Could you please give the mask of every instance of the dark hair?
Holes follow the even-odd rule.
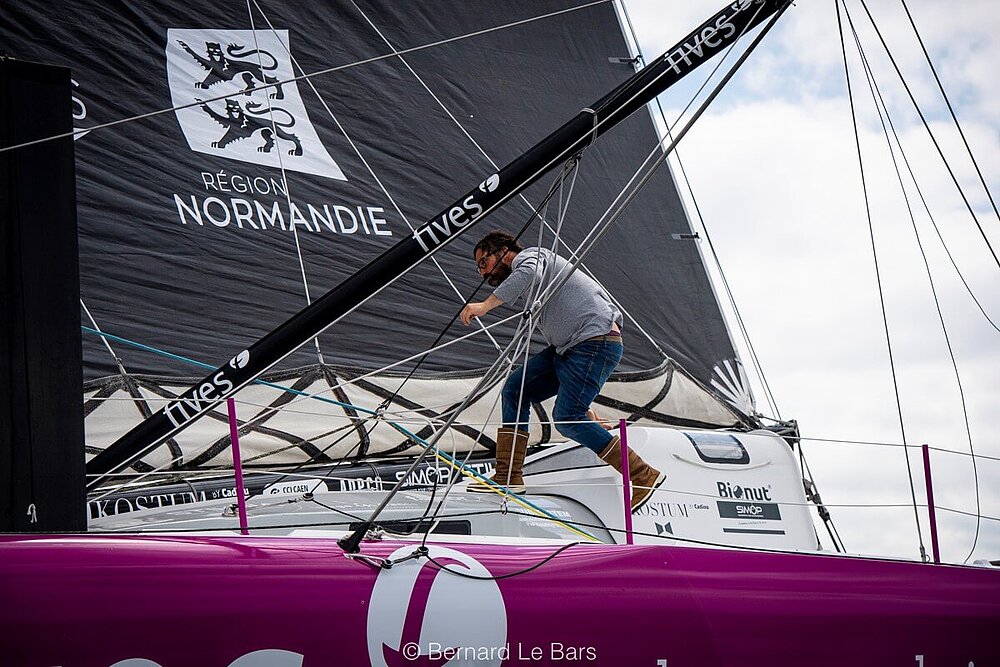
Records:
[[[473,258],[480,251],[487,255],[499,253],[503,251],[507,251],[520,252],[523,248],[512,235],[502,230],[495,230],[484,236],[475,246],[473,252]]]

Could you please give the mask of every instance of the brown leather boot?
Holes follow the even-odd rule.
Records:
[[[496,462],[494,475],[491,479],[494,483],[504,487],[511,492],[521,494],[525,492],[526,488],[523,481],[522,468],[525,458],[529,433],[522,430],[510,428],[499,428],[497,435]],[[489,493],[494,491],[494,487],[477,480],[467,487],[468,491],[478,493]]]
[[[665,479],[665,475],[645,462],[634,450],[628,449],[628,461],[631,490],[631,509],[633,513],[638,509],[648,500],[652,493]],[[605,462],[622,474],[620,436],[615,436],[599,456]]]

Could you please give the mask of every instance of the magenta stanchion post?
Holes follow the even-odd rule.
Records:
[[[936,515],[933,494],[929,449],[928,444],[923,444],[922,448],[926,488],[932,546],[934,563],[940,563],[939,547],[936,520]]]
[[[233,398],[228,398],[227,401],[232,447],[232,452],[235,474],[236,495],[241,533],[244,535],[249,535],[246,509],[246,503],[243,491],[244,487],[241,460],[238,437],[238,431],[235,402]]]
[[[631,500],[630,478],[628,460],[627,430],[625,419],[620,419],[619,426],[620,447],[622,459],[623,492],[626,538],[626,543],[630,545],[633,544],[632,525]]]

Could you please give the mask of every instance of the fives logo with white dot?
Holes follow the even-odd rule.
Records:
[[[492,192],[496,190],[499,184],[499,174],[495,173],[489,177],[478,186],[480,191],[485,192]]]
[[[424,252],[429,252],[442,244],[461,229],[477,220],[484,212],[483,206],[477,199],[475,190],[473,192],[427,223],[413,232],[413,236]],[[498,188],[500,180],[499,174],[495,173],[478,185],[478,191],[485,193],[492,193]]]
[[[225,368],[214,374],[211,378],[192,388],[176,400],[167,404],[162,411],[174,427],[178,427],[189,421],[233,390],[235,385],[226,375]],[[243,350],[229,361],[227,365],[236,371],[244,368],[250,363],[250,350]]]
[[[242,369],[249,363],[250,355],[249,350],[244,350],[230,360],[229,366],[235,369]]]

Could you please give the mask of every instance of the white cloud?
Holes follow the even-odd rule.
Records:
[[[783,416],[798,419],[806,436],[896,442],[901,440],[848,102],[833,4],[802,1],[790,9],[734,81],[682,143],[679,152]],[[969,452],[960,395],[918,245],[856,55],[851,55],[853,90],[858,111],[877,249],[907,442]],[[1000,96],[991,95],[1000,49],[989,37],[1000,30],[1000,15],[990,2],[971,0],[949,3],[910,0],[909,5],[991,189],[1000,186]],[[1000,270],[959,196],[858,3],[847,3],[904,146],[941,233],[966,279],[994,321],[1000,324]],[[1000,333],[982,316],[954,271],[911,186],[907,186],[960,373],[976,452],[1000,458]],[[1000,252],[1000,225],[968,160],[900,4],[868,3],[896,59],[958,176],[992,245]],[[910,503],[910,489],[902,449],[810,441],[806,450],[825,501],[833,505]],[[914,557],[917,540],[913,507],[883,509],[833,507],[839,531],[852,551]],[[674,2],[628,0],[627,5],[648,62],[722,7],[718,0]],[[967,512],[977,511],[970,457],[933,452],[934,482],[939,505]],[[972,544],[975,519],[943,511],[938,516],[944,558],[963,560]],[[979,461],[979,490],[982,514],[1000,518],[1000,461]],[[975,558],[1000,558],[1000,521],[984,519]],[[909,452],[918,503],[924,503],[923,468],[918,448]],[[670,92],[661,99],[671,120],[689,100]],[[926,509],[919,509],[924,541],[930,551]]]

